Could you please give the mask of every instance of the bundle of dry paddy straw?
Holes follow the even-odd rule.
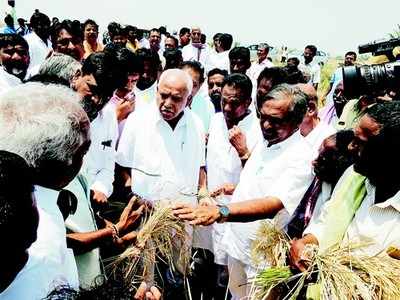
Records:
[[[125,250],[114,262],[114,267],[124,274],[125,279],[131,284],[136,284],[142,281],[151,282],[153,281],[155,265],[156,260],[159,259],[163,261],[173,269],[178,266],[179,270],[185,275],[189,268],[189,263],[190,253],[188,247],[188,236],[183,222],[173,215],[170,201],[158,201],[150,215],[146,218],[138,232],[136,242]]]
[[[285,285],[291,281],[291,290],[286,289],[286,295],[281,295],[281,299],[295,299],[308,280],[313,274],[317,275],[317,284],[314,288],[317,296],[309,295],[311,299],[336,300],[361,300],[400,299],[400,261],[389,256],[385,253],[370,257],[362,255],[359,249],[370,245],[370,243],[351,243],[344,246],[336,245],[320,253],[316,246],[307,245],[305,255],[309,260],[309,267],[305,272],[294,275],[284,261],[288,253],[288,240],[282,241],[281,237],[285,237],[284,232],[280,235],[273,229],[263,225],[259,232],[263,237],[254,244],[253,252],[259,259],[263,256],[270,256],[268,262],[277,262],[259,273],[253,281],[255,286],[250,299],[267,299],[274,287]],[[268,232],[272,233],[270,238],[265,236]],[[264,244],[268,239],[272,244]],[[279,253],[286,250],[286,254]],[[260,251],[265,251],[263,255]]]

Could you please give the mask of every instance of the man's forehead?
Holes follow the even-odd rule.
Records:
[[[365,114],[365,115],[361,117],[359,122],[355,129],[355,134],[358,138],[365,139],[366,139],[371,136],[376,135],[379,133],[381,126],[372,118],[367,114]]]
[[[27,50],[23,45],[19,44],[13,45],[10,44],[5,46],[1,48],[0,47],[0,51],[5,50],[15,49],[20,50]]]
[[[177,78],[170,78],[166,77],[161,82],[160,80],[158,88],[160,92],[168,92],[177,94],[184,93],[187,89],[185,82],[181,79]]]
[[[267,100],[263,103],[262,108],[262,113],[265,115],[273,117],[284,117],[289,110],[291,105],[291,103],[290,99],[285,98],[283,99],[275,99]]]
[[[215,74],[213,75],[208,77],[208,81],[211,82],[220,81],[222,82],[224,78],[224,76],[220,74]]]
[[[201,29],[196,27],[197,28],[192,28],[192,33],[201,33]]]

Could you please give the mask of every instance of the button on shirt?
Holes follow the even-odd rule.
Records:
[[[207,93],[200,89],[193,99],[191,106],[191,109],[202,122],[205,132],[208,133],[211,120],[215,113],[215,109]]]
[[[298,131],[285,140],[277,144],[268,147],[267,142],[259,143],[256,147],[241,174],[239,183],[232,197],[231,203],[265,197],[276,197],[281,201],[284,207],[275,217],[274,220],[278,226],[282,228],[286,225],[299,203],[310,184],[312,179],[311,166],[311,150]],[[227,223],[226,232],[224,236],[223,241],[229,255],[247,265],[251,265],[251,245],[254,239],[260,223],[259,221],[244,223]]]
[[[45,60],[50,51],[52,50],[51,45],[52,45],[50,40],[47,41],[47,45],[43,41],[35,32],[33,32],[23,36],[27,42],[29,46],[30,63],[27,74],[28,78],[36,75],[39,71],[40,66]]]
[[[345,244],[350,241],[351,243],[366,242],[372,242],[371,246],[363,247],[355,251],[364,255],[373,256],[383,251],[386,251],[388,247],[393,246],[400,248],[400,232],[398,229],[400,225],[400,191],[386,201],[375,204],[375,188],[367,179],[365,182],[367,193],[361,205],[357,211],[352,221],[347,229],[343,243]],[[329,225],[324,222],[327,215],[334,212],[329,211],[328,205],[324,205],[321,210],[319,217],[312,221],[304,233],[304,235],[310,233],[320,239],[325,227]],[[332,198],[346,177],[351,172],[353,167],[351,166],[343,175],[337,184],[332,196]]]
[[[118,146],[117,157],[117,162],[120,166],[131,168],[132,182],[132,191],[144,198],[153,202],[162,199],[181,199],[187,197],[190,202],[195,203],[198,186],[200,167],[205,165],[205,139],[201,121],[187,108],[173,131],[170,126],[161,116],[155,104],[145,109],[131,113],[128,118]]]
[[[226,183],[238,184],[242,167],[242,163],[236,150],[229,141],[229,132],[222,112],[215,114],[211,122],[208,142],[207,147],[207,176],[208,190],[212,192]],[[252,151],[258,143],[262,143],[263,140],[259,121],[254,112],[252,112],[241,121],[238,126],[245,136],[248,149]],[[225,252],[225,248],[221,243],[222,238],[225,231],[226,224],[213,224],[212,231],[213,250],[216,263],[224,265],[227,264]],[[229,204],[231,196],[226,195],[218,197],[217,201],[222,204]]]
[[[102,192],[104,194],[108,197],[112,194],[113,188],[115,161],[115,149],[118,136],[118,124],[116,116],[116,112],[110,109],[103,109],[91,123],[90,128],[91,145],[90,145],[88,153],[85,155],[82,170],[89,180],[90,189]]]

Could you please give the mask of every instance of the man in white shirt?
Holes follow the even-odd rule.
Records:
[[[29,65],[29,48],[27,43],[21,36],[13,34],[2,34],[0,37],[0,64],[3,66],[0,69],[0,92],[4,92],[10,88],[17,85],[21,83],[25,76]]]
[[[24,37],[28,43],[29,47],[30,63],[28,71],[28,77],[31,77],[37,74],[40,66],[49,54],[52,49],[51,41],[49,40],[50,32],[50,20],[47,15],[39,12],[33,14],[30,20],[30,24],[33,30],[30,34],[28,34]]]
[[[290,251],[292,265],[304,271],[305,266],[302,254],[306,244],[316,244],[325,249],[335,243],[342,243],[367,241],[372,243],[355,251],[364,255],[373,256],[385,251],[391,246],[400,248],[400,238],[399,231],[394,229],[400,225],[400,185],[396,173],[400,165],[399,154],[400,147],[398,137],[400,130],[398,121],[400,117],[400,104],[396,102],[377,104],[368,108],[354,131],[355,137],[349,148],[356,154],[355,164],[346,171],[337,184],[333,193],[331,200],[325,203],[318,218],[312,222],[306,230],[302,239],[294,241]],[[360,186],[364,191],[361,201],[355,208],[349,223],[343,228],[344,232],[335,233],[331,228],[335,229],[343,224],[336,224],[335,220],[341,218],[337,213],[338,200],[347,201],[352,199],[346,199],[347,189],[351,189],[348,184],[348,179],[355,175],[361,178],[360,174],[366,177]],[[341,194],[343,198],[336,198],[337,193]],[[351,203],[347,203],[347,207],[351,207]]]
[[[175,69],[170,69],[162,73],[158,86],[156,103],[143,110],[131,113],[127,121],[118,146],[117,155],[117,163],[124,168],[124,171],[128,185],[131,179],[131,187],[132,191],[148,201],[153,202],[163,199],[177,199],[186,198],[189,203],[195,203],[199,185],[205,187],[205,174],[203,169],[205,164],[204,135],[201,123],[186,106],[192,87],[192,81],[189,75],[183,71]]]
[[[226,70],[222,70],[217,68],[213,69],[208,72],[207,79],[208,95],[210,99],[214,106],[215,110],[216,113],[221,112],[221,94],[222,84],[226,76],[228,76],[228,72]]]
[[[203,67],[205,66],[208,59],[209,53],[209,49],[207,45],[201,43],[201,35],[202,33],[200,28],[198,27],[193,27],[191,31],[191,43],[182,48],[182,56],[184,61],[197,61],[201,63]]]
[[[243,74],[249,76],[248,71],[251,65],[250,56],[250,52],[248,48],[244,47],[235,47],[229,51],[230,70],[230,74],[234,73],[238,73]]]
[[[310,146],[313,152],[313,158],[317,157],[319,149],[323,141],[329,136],[336,132],[333,126],[320,121],[318,114],[318,102],[317,93],[313,86],[309,84],[296,84],[307,96],[307,111],[304,117],[303,121],[300,126],[300,132]]]
[[[268,58],[269,48],[270,48],[268,44],[264,43],[260,43],[257,48],[257,55],[258,59],[252,63],[252,64],[248,72],[249,76],[253,82],[257,81],[258,77],[262,70],[268,67],[269,68],[274,67],[274,65]]]
[[[305,48],[304,53],[300,60],[302,62],[299,66],[299,68],[303,73],[305,77],[308,77],[308,82],[306,83],[312,84],[317,91],[321,78],[321,69],[318,63],[314,60],[312,59],[316,56],[317,52],[317,48],[313,45],[307,45]]]
[[[240,180],[234,192],[230,204],[223,206],[200,206],[194,209],[177,204],[175,212],[178,216],[185,219],[191,220],[191,224],[209,225],[217,221],[235,222],[227,225],[223,240],[228,256],[228,265],[230,278],[229,287],[234,299],[241,299],[249,294],[250,287],[243,284],[248,282],[256,273],[256,269],[251,260],[250,249],[259,225],[259,220],[267,218],[274,220],[278,227],[284,227],[298,205],[301,198],[311,181],[311,151],[300,134],[298,128],[306,111],[306,95],[296,88],[288,85],[282,84],[273,89],[265,99],[260,112],[260,124],[265,141],[256,145],[240,176]]]
[[[211,69],[217,68],[223,70],[229,71],[230,66],[229,59],[229,51],[231,48],[233,41],[232,35],[225,33],[220,35],[217,42],[215,47],[216,47],[215,51],[211,51],[211,52],[205,66],[207,74]]]
[[[0,299],[4,300],[27,299],[32,299],[37,300],[45,298],[57,285],[68,284],[68,281],[63,278],[57,269],[57,265],[45,258],[39,257],[28,253],[28,249],[37,237],[37,229],[39,221],[39,215],[35,199],[33,195],[34,188],[33,183],[34,178],[30,168],[23,158],[13,153],[4,151],[0,151],[0,212],[0,232],[4,242],[3,247],[0,248],[0,255],[2,259],[2,266],[0,269]]]
[[[214,106],[208,98],[204,91],[200,90],[201,87],[204,82],[204,69],[199,62],[193,61],[187,61],[182,63],[180,69],[188,73],[192,79],[193,85],[192,92],[189,98],[188,106],[197,116],[202,122],[205,133],[207,134],[208,132],[211,120],[215,112]]]
[[[0,102],[0,118],[1,126],[0,149],[12,151],[22,156],[34,168],[35,176],[35,196],[40,216],[37,239],[29,249],[30,254],[49,260],[58,265],[58,270],[67,280],[68,284],[74,288],[78,287],[78,276],[75,262],[72,251],[66,244],[66,233],[63,216],[57,205],[59,190],[68,184],[78,173],[82,165],[84,156],[90,146],[89,129],[89,119],[79,103],[79,98],[75,93],[64,87],[29,83],[13,89],[1,95]]]
[[[134,92],[136,99],[136,105],[135,109],[137,110],[143,107],[155,104],[157,86],[157,82],[161,68],[161,62],[158,54],[153,52],[149,49],[141,48],[136,53],[138,58],[140,62],[143,66],[143,72],[140,76],[135,87]]]

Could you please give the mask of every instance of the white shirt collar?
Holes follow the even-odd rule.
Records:
[[[390,206],[397,210],[399,213],[400,211],[400,191],[398,191],[394,196],[384,201],[373,205],[374,206],[381,208],[387,208]],[[370,183],[369,179],[366,179],[365,184],[367,192],[367,194],[373,197],[375,197],[376,187]]]
[[[276,144],[274,144],[268,147],[268,141],[264,140],[264,143],[268,149],[272,150],[276,150],[281,149],[283,150],[286,149],[292,145],[292,144],[297,142],[303,138],[300,133],[300,130],[296,130],[293,134],[284,140]]]

